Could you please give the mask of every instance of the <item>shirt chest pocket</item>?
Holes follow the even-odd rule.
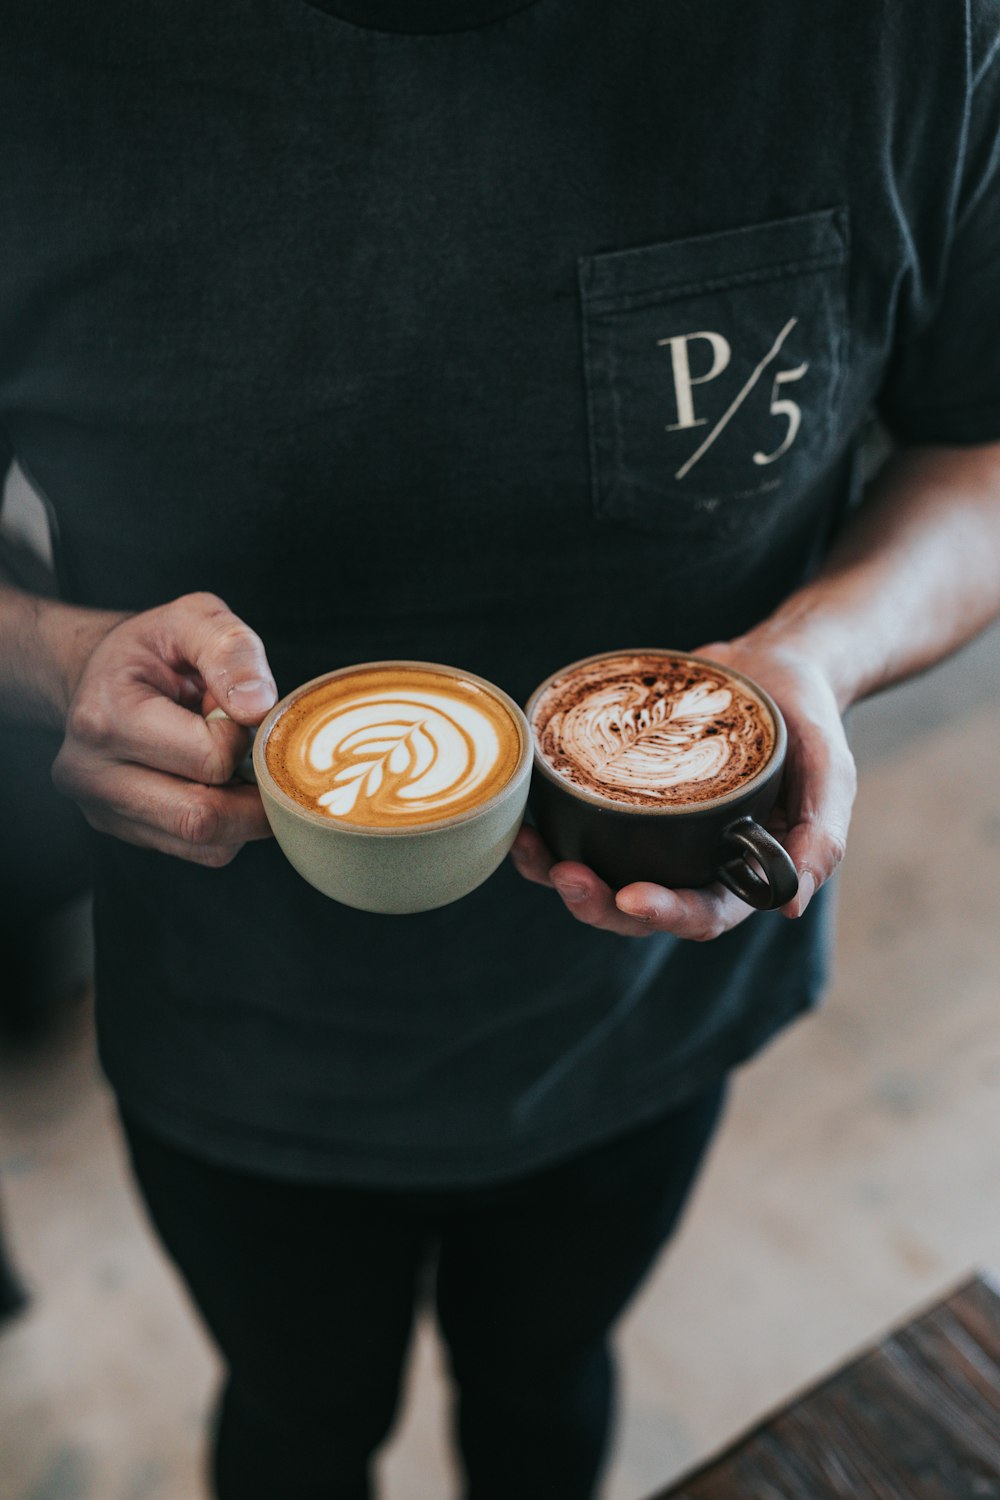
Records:
[[[676,543],[673,555],[678,567],[717,558],[758,538],[793,510],[797,496],[818,478],[838,436],[838,406],[847,357],[845,286],[848,251],[848,212],[840,208],[717,234],[581,259],[579,266],[594,508],[598,520],[629,523]]]

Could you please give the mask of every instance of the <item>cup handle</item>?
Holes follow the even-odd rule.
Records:
[[[798,875],[791,858],[775,838],[751,818],[746,815],[729,824],[723,832],[724,857],[717,871],[717,878],[730,890],[749,905],[759,910],[769,910],[781,907],[794,898],[798,888]],[[751,856],[761,868],[763,876],[748,862]]]
[[[249,783],[256,784],[256,776],[253,765],[252,756],[253,746],[256,734],[256,728],[249,728],[250,746],[245,756],[237,765],[235,769],[235,776]],[[214,720],[229,720],[230,716],[220,707],[215,707],[206,716],[206,722]]]

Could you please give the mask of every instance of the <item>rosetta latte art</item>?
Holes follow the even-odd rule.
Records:
[[[700,802],[729,793],[763,768],[774,745],[774,730],[766,708],[735,679],[689,658],[619,657],[584,666],[551,684],[536,707],[534,718],[541,751],[551,766],[579,786],[618,801],[654,805]]]
[[[268,764],[280,785],[301,804],[332,818],[365,825],[389,827],[425,822],[457,814],[488,799],[508,779],[519,747],[516,731],[504,708],[469,684],[438,677],[439,686],[424,685],[430,673],[412,673],[412,681],[398,673],[372,684],[370,673],[335,681],[307,696],[286,717],[268,747]]]
[[[329,789],[318,795],[316,804],[337,818],[352,814],[360,799],[387,816],[397,809],[404,813],[419,803],[423,810],[446,810],[449,804],[475,790],[495,762],[500,747],[490,722],[469,705],[458,704],[433,693],[417,692],[406,698],[363,697],[351,702],[314,727],[303,748],[311,770],[329,781]]]

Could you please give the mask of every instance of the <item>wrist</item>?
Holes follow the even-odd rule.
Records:
[[[127,616],[122,613],[73,606],[13,589],[0,590],[0,639],[3,647],[0,680],[5,714],[18,721],[61,730],[84,668],[100,641]]]
[[[39,638],[48,671],[48,701],[60,728],[64,725],[67,713],[83,673],[95,649],[114,628],[129,616],[125,613],[90,609],[43,601],[46,605],[39,616]]]
[[[805,590],[793,596],[774,613],[733,643],[734,647],[755,653],[764,652],[782,659],[789,664],[800,664],[821,675],[828,685],[841,714],[872,689],[871,667],[864,644],[841,616],[831,610]]]

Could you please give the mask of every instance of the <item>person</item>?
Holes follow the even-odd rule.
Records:
[[[10,450],[57,516],[61,603],[0,595],[3,691],[11,710],[64,731],[53,775],[95,829],[98,1039],[148,1209],[227,1362],[211,1463],[220,1500],[359,1500],[371,1493],[372,1460],[391,1425],[409,1331],[428,1268],[457,1392],[455,1422],[467,1500],[585,1500],[599,1485],[615,1405],[610,1331],[673,1228],[719,1114],[727,1074],[820,996],[828,944],[830,880],[845,850],[855,777],[841,717],[853,702],[949,654],[1000,611],[1000,9],[995,0],[890,0],[879,6],[613,4],[608,0],[108,0],[96,7],[13,3],[4,14],[0,418]],[[600,650],[653,645],[707,649],[765,685],[787,717],[789,755],[779,830],[800,874],[799,894],[781,912],[754,914],[727,891],[604,886],[585,866],[554,862],[529,826],[497,876],[455,905],[404,919],[350,911],[306,887],[271,842],[255,788],[232,780],[251,728],[283,692],[333,666],[396,656],[454,664],[493,680],[520,701],[556,667]],[[895,454],[866,488],[858,451],[872,413],[893,437]]]

